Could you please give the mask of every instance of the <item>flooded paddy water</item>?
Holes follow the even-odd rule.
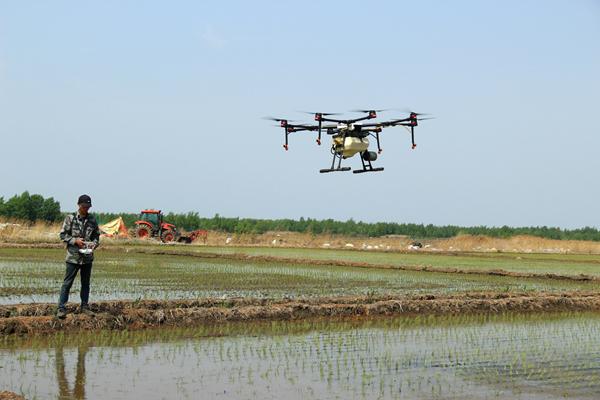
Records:
[[[22,394],[29,399],[161,398],[272,399],[529,399],[600,399],[600,280],[586,280],[432,272],[268,260],[132,253],[107,249],[99,254],[92,274],[92,307],[96,315],[69,314],[64,322],[52,318],[64,269],[63,250],[0,249],[0,389]],[[78,279],[74,285],[69,310],[73,312],[78,298]],[[585,273],[593,273],[593,263],[585,259]]]
[[[183,329],[153,329],[135,332],[125,331],[105,331],[45,336],[4,337],[0,345],[0,388],[22,394],[29,399],[161,398],[282,399],[476,399],[485,398],[508,399],[591,399],[600,397],[600,313],[560,313],[536,315],[507,314],[499,315],[403,317],[350,320],[309,320],[290,322],[223,323]]]

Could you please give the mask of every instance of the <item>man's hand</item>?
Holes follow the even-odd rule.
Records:
[[[84,241],[80,238],[79,238],[75,240],[75,245],[76,245],[80,248],[84,248],[85,246]]]

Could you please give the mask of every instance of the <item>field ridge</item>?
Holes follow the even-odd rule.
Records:
[[[235,321],[282,320],[300,320],[310,318],[364,317],[372,316],[461,314],[519,312],[600,311],[600,292],[530,293],[503,293],[485,292],[454,295],[372,296],[353,296],[306,299],[287,299],[279,300],[246,298],[179,300],[106,301],[92,304],[93,315],[78,314],[73,305],[68,306],[70,313],[64,321],[54,317],[55,304],[35,304],[0,306],[0,335],[10,335],[50,334],[59,331],[79,331],[105,329],[118,330],[133,330],[165,326],[192,326],[202,324]]]

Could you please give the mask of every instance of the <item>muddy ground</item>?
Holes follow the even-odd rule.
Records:
[[[338,297],[300,300],[294,299],[282,300],[254,299],[250,298],[181,300],[163,301],[158,300],[98,302],[92,305],[93,315],[78,314],[72,305],[65,320],[54,318],[55,304],[36,304],[0,306],[0,335],[50,334],[59,331],[72,331],[105,329],[122,330],[132,330],[164,326],[192,326],[200,324],[233,321],[279,320],[297,320],[316,317],[356,317],[394,315],[429,315],[473,313],[583,311],[600,311],[600,293],[571,292],[558,294],[544,293],[479,293],[454,295],[386,296]]]
[[[0,400],[22,400],[26,399],[22,396],[18,395],[15,393],[7,391],[0,391]]]

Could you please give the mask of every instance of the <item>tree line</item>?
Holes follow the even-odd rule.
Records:
[[[578,229],[565,229],[544,226],[538,227],[489,227],[485,226],[465,227],[452,225],[438,226],[430,224],[426,225],[422,224],[385,222],[369,223],[351,220],[341,221],[330,219],[321,220],[309,218],[291,219],[259,219],[232,217],[223,217],[218,214],[211,218],[201,217],[197,212],[189,212],[184,214],[169,213],[165,215],[164,220],[188,231],[202,229],[233,233],[252,233],[259,234],[271,231],[284,231],[314,234],[336,234],[348,236],[358,236],[379,237],[389,235],[402,235],[417,239],[448,238],[463,234],[480,235],[503,238],[507,238],[518,235],[528,235],[551,239],[566,240],[581,240],[600,241],[600,231],[592,226]],[[139,219],[139,214],[121,213],[96,213],[98,221],[107,222],[120,216],[128,227],[133,226],[134,222]]]
[[[358,236],[379,237],[389,235],[402,235],[417,239],[440,238],[448,238],[463,234],[507,238],[518,235],[528,235],[551,239],[600,241],[600,231],[592,227],[573,229],[565,229],[544,226],[538,227],[489,227],[485,226],[465,227],[450,225],[440,226],[409,223],[382,222],[370,223],[352,220],[338,221],[331,219],[320,220],[311,218],[289,219],[259,219],[232,217],[223,217],[218,214],[211,218],[203,217],[196,212],[186,213],[167,213],[164,219],[187,231],[202,229],[232,233],[252,233],[259,234],[271,231],[284,231],[314,234],[335,234],[349,236]],[[66,214],[61,212],[60,203],[51,197],[46,198],[38,194],[31,194],[27,191],[6,200],[0,196],[0,216],[12,219],[34,222],[39,220],[49,222],[57,222],[62,220]],[[94,213],[100,224],[105,223],[118,217],[122,217],[127,227],[131,228],[139,217],[136,213]]]
[[[24,221],[34,222],[39,220],[49,222],[55,222],[60,220],[64,217],[60,209],[60,203],[52,198],[45,198],[41,195],[37,194],[30,194],[26,191],[20,195],[16,195],[5,201],[3,197],[0,197],[0,216],[6,217],[12,219]]]

